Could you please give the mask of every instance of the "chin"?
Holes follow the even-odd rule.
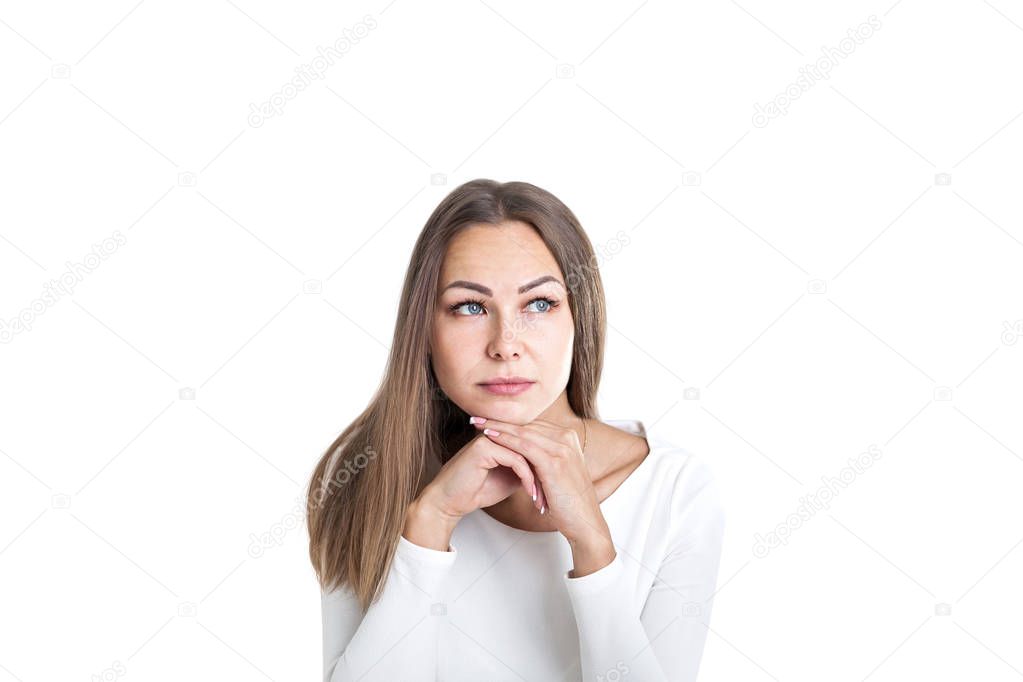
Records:
[[[526,424],[536,417],[539,413],[532,404],[502,397],[495,397],[488,399],[474,400],[466,412],[472,416],[482,416],[514,424]]]

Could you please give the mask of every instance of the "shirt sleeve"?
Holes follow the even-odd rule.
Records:
[[[563,575],[575,616],[579,637],[582,680],[629,678],[653,682],[692,682],[696,680],[708,629],[722,546],[725,516],[717,484],[709,469],[693,455],[683,468],[672,495],[671,516],[674,523],[671,543],[657,570],[650,592],[642,606],[636,604],[634,588],[626,574],[625,559],[619,551],[610,564],[586,576],[572,578],[569,571]]]
[[[364,614],[354,592],[347,585],[327,593],[321,590],[324,682],[363,682],[400,680],[409,682],[432,681],[436,679],[438,622],[445,606],[440,601],[440,590],[457,556],[457,548],[451,544],[447,552],[420,546],[401,536],[382,593]]]

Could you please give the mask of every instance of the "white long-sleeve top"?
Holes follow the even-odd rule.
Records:
[[[524,531],[505,525],[480,509],[464,516],[455,529],[447,552],[424,547],[401,537],[382,594],[363,616],[356,597],[347,586],[321,595],[325,682],[375,681],[398,682],[602,681],[679,682],[695,680],[706,640],[721,551],[725,515],[712,469],[696,454],[665,441],[637,420],[603,420],[606,424],[646,437],[651,452],[600,505],[617,552],[612,563],[586,576],[571,578],[573,563],[570,547],[561,532]]]

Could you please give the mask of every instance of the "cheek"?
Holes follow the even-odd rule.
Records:
[[[435,320],[431,341],[435,372],[439,375],[443,372],[450,372],[457,371],[460,365],[466,363],[469,354],[465,352],[472,344],[473,335],[470,329],[463,325],[446,323],[442,320]]]
[[[559,321],[557,325],[551,325],[535,338],[536,350],[541,356],[548,372],[559,375],[563,373],[565,365],[570,363],[572,358],[574,341],[574,327],[569,317],[568,319]]]
[[[574,340],[574,324],[571,315],[563,315],[559,321],[554,330],[553,334],[557,339],[563,353],[566,349],[570,356]]]
[[[564,338],[564,342],[562,348],[562,354],[563,364],[569,371],[571,368],[571,364],[573,356],[574,346],[574,329],[570,329]]]

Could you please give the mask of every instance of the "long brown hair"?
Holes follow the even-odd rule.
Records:
[[[521,221],[535,228],[565,275],[575,336],[567,399],[574,412],[584,418],[598,418],[596,395],[602,369],[606,324],[604,293],[592,245],[573,212],[551,193],[529,183],[478,179],[464,183],[448,194],[429,217],[413,248],[402,291],[391,347],[381,383],[364,411],[336,438],[321,458],[311,478],[307,498],[307,524],[310,540],[310,557],[322,590],[330,591],[347,584],[357,596],[364,612],[382,591],[404,523],[407,508],[446,461],[476,434],[466,413],[443,394],[427,356],[440,272],[448,244],[459,231],[473,225]]]

